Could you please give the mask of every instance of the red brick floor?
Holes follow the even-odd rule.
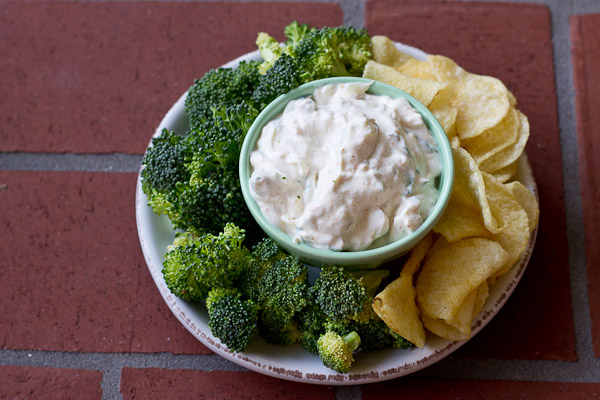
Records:
[[[141,352],[206,353],[210,352],[179,324],[162,300],[147,270],[137,236],[134,207],[136,173],[31,172],[0,171],[0,181],[6,188],[0,191],[2,209],[0,217],[0,282],[5,300],[0,303],[0,341],[4,348],[15,349],[97,352]]]
[[[528,269],[513,295],[504,308],[485,330],[458,353],[470,357],[575,360],[575,341],[571,305],[561,160],[551,40],[551,23],[548,9],[542,5],[521,4],[403,1],[374,0],[366,4],[366,23],[371,34],[384,34],[395,40],[413,45],[433,54],[443,54],[452,58],[471,72],[496,76],[504,81],[517,98],[518,106],[529,118],[531,130],[527,153],[532,165],[539,191],[541,216],[536,246]],[[500,340],[505,345],[496,346]]]
[[[397,399],[400,392],[402,400],[433,399],[443,400],[460,399],[466,400],[485,399],[497,399],[564,400],[593,399],[600,399],[600,383],[571,383],[549,382],[511,381],[440,380],[412,379],[408,378],[384,383],[363,386],[362,395],[363,400],[378,400]]]
[[[598,289],[600,285],[600,249],[597,239],[600,234],[600,194],[598,190],[598,179],[600,172],[600,162],[597,156],[600,151],[600,138],[597,133],[600,122],[600,98],[598,94],[600,89],[600,14],[575,16],[570,19],[576,102],[577,130],[579,145],[579,155],[580,181],[585,235],[586,255],[588,278],[588,291],[592,323],[593,344],[596,357],[600,357],[600,293]]]
[[[53,400],[76,399],[102,399],[102,391],[100,385],[103,375],[97,371],[64,369],[60,368],[46,368],[11,366],[0,366],[0,399],[44,399]]]
[[[194,81],[205,72],[256,48],[255,43],[257,32],[264,30],[283,40],[283,27],[296,18],[317,26],[342,24],[341,8],[332,4],[320,4],[317,12],[312,4],[288,3],[272,4],[244,3],[142,2],[3,2],[0,17],[0,54],[11,56],[0,58],[0,74],[3,78],[3,87],[0,99],[0,150],[5,151],[96,153],[143,153],[154,130],[168,109]]]
[[[203,398],[218,399],[250,399],[331,400],[335,399],[332,387],[311,385],[286,381],[251,372],[227,372],[219,371],[211,372],[180,370],[123,368],[121,380],[121,391],[125,400],[132,399],[172,399],[195,398],[189,393],[202,393]]]

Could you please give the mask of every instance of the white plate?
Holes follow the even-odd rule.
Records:
[[[141,188],[141,179],[138,175],[136,194],[136,209],[137,227],[142,249],[150,272],[165,302],[182,324],[202,343],[217,354],[235,363],[254,371],[279,378],[316,384],[339,385],[362,384],[386,380],[409,374],[424,368],[444,358],[466,342],[452,342],[428,333],[425,348],[407,350],[391,349],[358,353],[350,374],[340,374],[323,366],[318,356],[308,353],[298,345],[288,346],[269,345],[257,335],[243,353],[231,353],[211,333],[207,323],[208,317],[204,306],[183,301],[170,293],[164,281],[161,271],[165,253],[168,245],[172,244],[175,232],[166,216],[157,216],[147,204],[147,199]],[[518,264],[492,286],[484,308],[472,325],[472,336],[478,333],[498,312],[510,296],[524,272],[533,249],[537,230],[532,233],[528,247]],[[154,136],[166,128],[182,133],[187,132],[188,122],[184,107],[185,92],[167,113],[157,129]],[[524,154],[519,161],[517,178],[537,196],[537,187],[527,158]],[[243,60],[260,60],[260,54],[256,50],[228,63],[223,67],[235,67]],[[397,43],[399,49],[419,59],[424,59],[427,54],[418,49]]]

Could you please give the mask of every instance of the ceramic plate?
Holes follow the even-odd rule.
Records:
[[[257,335],[244,353],[231,353],[210,332],[206,310],[203,305],[187,303],[171,294],[164,281],[161,271],[167,246],[173,242],[175,232],[166,216],[156,216],[147,203],[147,199],[141,188],[141,181],[138,175],[136,194],[136,214],[139,239],[150,272],[165,302],[182,324],[202,343],[217,354],[248,369],[279,378],[316,384],[339,385],[361,384],[386,380],[409,374],[424,368],[446,357],[466,342],[447,341],[428,332],[425,348],[407,350],[391,349],[358,353],[350,374],[340,374],[323,366],[318,356],[308,353],[298,345],[290,346],[269,345]],[[473,323],[472,337],[478,333],[498,312],[512,293],[524,272],[534,246],[536,229],[522,258],[510,272],[503,276],[490,288],[489,297],[481,313]],[[184,112],[185,92],[167,113],[155,133],[156,137],[164,127],[184,134],[188,127],[188,118]],[[524,154],[520,160],[516,178],[538,196],[535,181],[527,158]],[[260,60],[260,54],[256,50],[228,63],[223,67],[235,67],[243,60]],[[419,49],[398,43],[397,48],[419,59],[424,59],[427,55]]]

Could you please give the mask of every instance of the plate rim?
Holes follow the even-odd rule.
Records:
[[[144,216],[148,212],[153,213],[146,202],[146,197],[141,188],[141,174],[142,166],[140,166],[136,182],[136,195],[135,199],[136,223],[140,243],[148,269],[163,299],[171,311],[183,326],[198,340],[216,354],[234,363],[250,370],[281,379],[312,384],[331,385],[352,385],[379,382],[400,377],[416,372],[433,364],[448,356],[470,340],[485,327],[502,308],[517,286],[527,267],[534,248],[539,224],[532,232],[526,249],[518,263],[508,273],[504,275],[490,288],[490,292],[495,292],[493,304],[489,304],[493,300],[491,294],[483,309],[473,323],[471,337],[465,341],[452,341],[440,338],[428,332],[428,342],[432,340],[441,343],[432,349],[426,356],[385,369],[372,368],[367,371],[356,373],[341,374],[331,370],[327,373],[311,373],[297,369],[277,367],[247,352],[236,353],[230,351],[216,338],[210,333],[199,328],[192,317],[186,314],[182,303],[189,304],[173,295],[166,286],[161,272],[162,262],[157,265],[157,257],[152,256],[151,242],[154,233],[147,234],[148,222]],[[187,94],[187,89],[167,112],[156,129],[146,149],[151,145],[152,140],[165,128],[181,122],[182,112]],[[536,182],[527,156],[524,152],[519,161],[518,173],[522,179],[528,180],[528,187],[539,202],[539,196]],[[242,60],[260,60],[260,53],[256,50],[245,54],[221,66],[234,69]],[[418,59],[424,59],[428,54],[417,48],[396,42],[396,48]],[[158,219],[169,221],[166,216],[155,216]],[[377,352],[392,351],[392,349],[384,349]],[[302,350],[307,355],[318,357]],[[418,351],[416,350],[395,350],[399,351]]]

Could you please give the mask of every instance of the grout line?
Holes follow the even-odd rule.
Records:
[[[0,365],[11,366],[24,366],[44,368],[58,368],[95,370],[111,374],[121,371],[123,367],[142,368],[180,369],[184,370],[241,372],[249,370],[225,359],[216,354],[207,355],[199,354],[195,355],[163,353],[99,353],[77,352],[9,350],[0,350]],[[565,382],[577,382],[600,383],[600,374],[596,373],[600,368],[600,359],[594,359],[592,369],[582,371],[578,362],[546,360],[525,360],[467,359],[450,356],[445,359],[409,376],[418,377],[458,379],[519,380]],[[113,375],[105,380],[111,391],[118,388],[119,376]]]
[[[111,154],[76,154],[66,153],[62,154],[44,153],[25,153],[21,152],[5,153],[0,153],[0,170],[43,171],[76,171],[99,172],[138,172],[140,167],[141,162],[143,155],[138,155],[117,153]]]

